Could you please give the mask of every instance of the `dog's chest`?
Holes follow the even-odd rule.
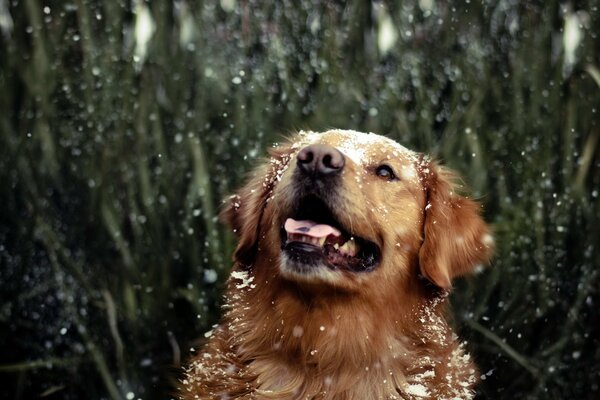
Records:
[[[322,373],[315,371],[300,371],[292,369],[285,365],[260,362],[256,362],[251,365],[249,370],[256,374],[256,394],[258,399],[265,398],[274,398],[296,400],[305,399],[318,400],[385,399],[437,399],[442,398],[465,399],[472,399],[472,394],[470,390],[463,390],[461,385],[450,391],[447,385],[437,386],[435,369],[426,369],[408,376],[401,370],[390,368],[385,368],[376,364],[371,368],[366,367],[364,371],[338,371],[332,374]],[[470,386],[467,382],[463,382],[463,386]]]
[[[353,368],[343,368],[329,373],[316,367],[312,368],[291,366],[284,362],[271,360],[255,360],[249,365],[248,372],[256,377],[255,381],[257,398],[272,398],[296,400],[305,399],[318,400],[387,399],[471,399],[475,396],[472,388],[477,379],[469,355],[465,353],[462,346],[456,346],[444,360],[433,360],[428,357],[422,357],[407,365],[406,360],[400,363],[384,358],[382,362],[375,362],[361,369]]]

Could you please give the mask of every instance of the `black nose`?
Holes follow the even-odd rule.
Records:
[[[308,175],[317,177],[337,174],[337,173],[341,172],[345,164],[345,160],[343,154],[338,150],[331,146],[323,144],[314,144],[306,147],[299,151],[297,158],[297,166],[299,170]]]

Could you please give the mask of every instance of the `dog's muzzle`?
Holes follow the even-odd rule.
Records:
[[[375,243],[357,236],[339,222],[339,193],[342,183],[342,172],[346,163],[345,157],[337,148],[324,144],[312,144],[300,150],[297,155],[297,163],[293,178],[295,190],[289,214],[284,216],[281,227],[282,249],[295,270],[299,273],[313,272],[321,266],[334,270],[343,270],[351,272],[365,272],[373,270],[378,263],[381,251]]]

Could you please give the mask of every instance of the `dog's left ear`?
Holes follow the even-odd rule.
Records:
[[[253,172],[250,178],[238,193],[233,195],[226,199],[220,213],[220,219],[227,224],[232,227],[238,239],[238,244],[234,253],[234,259],[245,265],[251,265],[254,261],[258,247],[258,240],[261,220],[274,186],[287,167],[291,151],[286,147],[279,147],[270,150],[271,159]]]
[[[486,264],[491,256],[493,249],[493,239],[490,233],[490,229],[481,216],[481,206],[478,202],[455,193],[458,187],[456,174],[434,163],[430,163],[424,173],[423,179],[427,193],[427,202],[424,214],[424,240],[419,253],[420,270],[423,276],[442,289],[450,289],[453,278],[472,272],[477,265]]]

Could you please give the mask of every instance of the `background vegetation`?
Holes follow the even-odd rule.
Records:
[[[8,399],[53,398],[78,399],[167,398],[175,370],[197,338],[218,319],[219,291],[228,271],[233,238],[214,218],[221,198],[235,188],[269,145],[295,129],[340,127],[386,134],[417,150],[436,154],[458,171],[486,204],[488,221],[494,222],[499,250],[492,267],[473,278],[459,283],[454,298],[456,321],[483,371],[480,398],[598,398],[600,375],[599,253],[600,127],[600,1],[431,1],[299,1],[261,2],[253,0],[185,1],[0,0],[0,397]]]

